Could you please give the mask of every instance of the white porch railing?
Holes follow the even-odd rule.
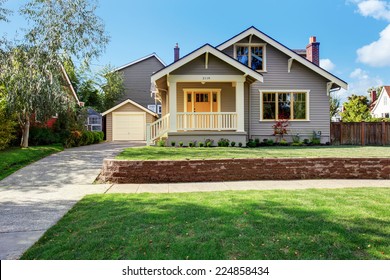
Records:
[[[170,114],[166,114],[166,115],[154,122],[150,124],[147,124],[146,136],[147,144],[148,146],[152,144],[156,139],[164,135],[169,129],[169,118]]]
[[[198,113],[185,113],[177,112],[177,130],[182,130],[186,131],[191,130],[213,130],[217,131],[226,130],[237,130],[237,113],[227,112],[216,112],[210,113],[206,112]]]

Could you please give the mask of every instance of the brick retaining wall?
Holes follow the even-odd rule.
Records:
[[[390,158],[385,158],[280,158],[276,159],[236,159],[214,160],[194,160],[172,161],[128,161],[109,159],[104,160],[102,172],[100,176],[100,181],[104,182],[121,183],[153,183],[186,182],[226,181],[249,180],[281,180],[304,179],[390,179]]]

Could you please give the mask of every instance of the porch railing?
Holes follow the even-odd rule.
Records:
[[[147,145],[151,145],[156,139],[161,137],[166,133],[168,132],[169,128],[169,118],[170,114],[166,114],[166,115],[154,122],[150,124],[147,124],[147,131],[146,135]]]
[[[177,130],[182,130],[186,131],[191,130],[191,131],[200,130],[213,130],[217,131],[226,130],[237,130],[237,113],[231,112],[220,112],[210,113],[206,112],[198,113],[187,113],[177,112]]]

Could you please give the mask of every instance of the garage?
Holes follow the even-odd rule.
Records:
[[[105,119],[106,125],[105,129],[106,137],[107,141],[146,141],[146,128],[147,124],[153,123],[159,116],[155,113],[135,102],[129,99],[128,99],[123,102],[115,106],[102,114]]]
[[[145,140],[145,123],[146,125],[145,117],[146,119],[145,113],[113,113],[113,140],[139,140],[137,141]]]

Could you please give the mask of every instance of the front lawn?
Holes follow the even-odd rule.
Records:
[[[355,189],[280,191],[234,191],[206,193],[158,194],[129,194],[93,195],[87,196],[78,203],[32,247],[23,255],[22,259],[209,259],[390,259],[390,188],[360,188]]]
[[[50,145],[46,146],[37,146],[26,148],[11,148],[0,152],[0,180],[1,180],[23,167],[29,164],[47,156],[56,152],[62,151],[63,149],[62,145]]]
[[[243,158],[272,158],[295,157],[390,157],[390,147],[354,146],[326,146],[304,147],[290,147],[274,146],[272,147],[246,148],[235,148],[231,147],[223,148],[219,147],[207,148],[194,148],[150,147],[146,147],[130,148],[126,149],[115,158],[123,160],[174,160],[197,159],[220,159]]]

